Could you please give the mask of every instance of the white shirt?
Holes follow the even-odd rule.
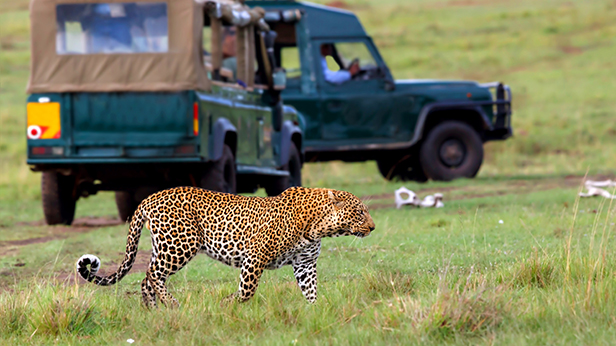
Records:
[[[322,56],[321,62],[322,66],[322,70],[326,81],[330,83],[337,84],[341,84],[347,81],[351,80],[351,73],[345,70],[333,71],[329,70],[326,58]]]

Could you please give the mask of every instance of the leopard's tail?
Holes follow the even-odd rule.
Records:
[[[80,257],[76,264],[76,268],[80,276],[84,279],[95,284],[102,286],[107,286],[115,284],[119,281],[129,272],[133,265],[137,254],[139,240],[145,219],[140,205],[131,219],[129,231],[127,239],[126,250],[124,258],[121,264],[115,273],[104,277],[96,275],[100,268],[101,260],[96,256],[87,254]]]

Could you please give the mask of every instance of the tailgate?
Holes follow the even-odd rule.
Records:
[[[72,133],[73,145],[77,147],[77,152],[84,147],[149,147],[174,146],[194,140],[193,125],[193,95],[189,92],[167,93],[136,93],[125,92],[121,93],[80,93],[72,94]]]

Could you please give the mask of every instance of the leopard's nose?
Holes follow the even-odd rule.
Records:
[[[376,228],[374,226],[370,226],[369,229],[371,231],[372,231]]]

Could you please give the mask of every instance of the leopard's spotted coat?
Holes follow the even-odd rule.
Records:
[[[94,255],[84,255],[77,261],[77,270],[84,279],[102,286],[115,284],[128,273],[134,262],[143,225],[150,229],[152,244],[152,255],[149,267],[141,286],[144,304],[149,307],[156,307],[156,296],[166,305],[177,306],[177,302],[166,289],[165,283],[169,276],[180,270],[198,253],[203,253],[228,265],[241,269],[239,288],[232,296],[244,302],[254,295],[260,277],[264,269],[275,269],[291,264],[300,289],[309,303],[317,299],[317,280],[316,265],[321,246],[321,238],[347,235],[368,236],[375,226],[366,206],[355,196],[347,192],[328,189],[292,188],[275,197],[248,197],[215,192],[193,187],[180,187],[158,192],[150,196],[139,205],[131,221],[124,260],[115,273],[105,277],[96,275],[101,261]]]

